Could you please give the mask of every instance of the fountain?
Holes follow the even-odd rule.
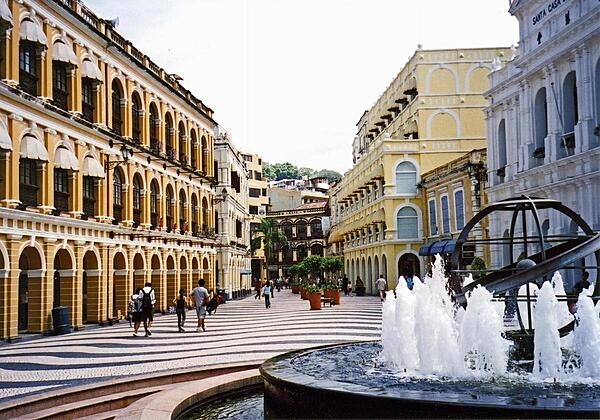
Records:
[[[465,245],[473,239],[468,233],[481,219],[480,214],[467,224],[457,241],[451,275],[447,277],[442,258],[437,256],[431,273],[422,281],[415,278],[413,290],[409,290],[402,277],[383,305],[381,342],[347,344],[294,352],[268,360],[261,367],[265,388],[265,417],[378,417],[515,418],[519,417],[568,418],[598,418],[600,413],[600,305],[597,301],[599,286],[586,288],[577,297],[577,313],[569,312],[562,273],[581,268],[580,262],[591,255],[596,257],[596,264],[585,268],[597,268],[600,246],[600,237],[572,212],[553,200],[532,199],[525,197],[490,206],[482,212],[488,215],[497,211],[514,211],[508,250],[521,252],[517,262],[511,255],[508,265],[497,270],[469,273],[465,250],[473,249]],[[548,238],[541,234],[538,215],[540,210],[556,210],[574,220],[584,233],[580,235]],[[531,241],[526,220],[535,220],[538,237]],[[506,243],[491,237],[490,244],[506,248]]]

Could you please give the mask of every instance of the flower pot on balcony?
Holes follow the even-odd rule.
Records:
[[[321,293],[319,292],[313,292],[308,294],[308,298],[310,305],[310,310],[320,310],[321,308]]]

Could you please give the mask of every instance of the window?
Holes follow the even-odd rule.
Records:
[[[253,215],[258,215],[258,206],[250,205],[249,208],[249,213]]]
[[[53,61],[52,65],[53,75],[52,84],[53,82],[53,100],[55,105],[60,108],[66,111],[68,110],[67,64],[62,62]]]
[[[417,177],[416,170],[415,166],[411,163],[405,161],[400,163],[396,168],[395,174],[396,188],[396,193],[399,194],[413,194],[413,195],[417,193]]]
[[[88,216],[95,216],[95,181],[93,177],[89,176],[83,176],[83,209],[84,213]]]
[[[94,83],[92,79],[86,78],[82,78],[82,113],[84,119],[90,122],[94,122],[94,112],[95,108],[94,93]]]
[[[19,83],[22,90],[31,95],[37,96],[37,89],[38,79],[37,75],[36,46],[33,42],[25,41],[21,41],[19,49]]]
[[[431,199],[428,203],[429,213],[429,223],[430,235],[433,236],[433,235],[437,235],[437,231],[436,210],[436,206],[435,199]]]
[[[179,218],[180,218],[179,222],[180,234],[184,234],[187,229],[186,228],[186,207],[187,207],[185,194],[183,190],[181,190],[179,196]]]
[[[68,171],[64,169],[54,169],[54,204],[55,208],[59,211],[68,211],[69,207],[68,203],[69,199]]]
[[[122,203],[123,187],[123,183],[121,175],[119,171],[115,171],[113,175],[113,223],[117,223],[122,220]]]
[[[150,124],[150,148],[156,152],[160,151],[160,147],[158,137],[158,130],[159,126],[158,115],[156,108],[153,103],[150,108],[150,114],[149,118]]]
[[[450,222],[449,209],[448,196],[442,196],[441,199],[442,222],[442,226],[443,234],[449,234],[450,232]]]
[[[307,225],[305,221],[298,221],[296,224],[296,233],[298,238],[301,239],[306,239],[307,237]]]
[[[578,98],[576,80],[576,73],[572,70],[565,78],[563,84],[563,134],[561,137],[559,146],[561,149],[560,155],[561,157],[574,154],[575,144],[575,126],[578,122]]]
[[[173,137],[174,130],[172,118],[171,118],[170,114],[165,114],[165,133],[164,135],[166,147],[166,153],[168,158],[174,159],[175,155],[174,157]]]
[[[137,143],[141,143],[141,127],[140,123],[141,117],[141,113],[142,109],[140,100],[137,94],[134,94],[132,98],[132,139]]]
[[[179,125],[179,161],[183,164],[188,164],[187,153],[186,134],[184,125],[181,122]]]
[[[456,229],[461,231],[464,227],[465,223],[464,224],[465,219],[464,212],[464,204],[463,191],[459,190],[454,193],[455,214],[456,222]]]
[[[316,219],[311,221],[311,237],[316,238],[320,238],[323,236],[321,220],[320,219]]]
[[[498,127],[498,161],[498,165],[497,174],[499,178],[505,178],[505,168],[507,164],[506,134],[506,126],[505,121],[506,120],[502,119]]]
[[[121,100],[122,96],[120,87],[118,82],[115,80],[112,84],[112,97],[111,95],[112,103],[112,128],[115,133],[122,136],[122,128],[121,105]]]
[[[260,197],[261,191],[260,189],[254,188],[249,188],[249,196],[255,198],[256,198]]]
[[[25,159],[21,159],[19,167],[19,180],[20,182],[19,195],[20,200],[24,205],[32,207],[37,207],[38,203],[38,189],[39,189],[37,177],[37,164],[35,160]]]
[[[141,202],[142,204],[141,195],[141,190],[140,182],[138,177],[135,177],[133,184],[133,220],[136,227],[141,223]]]
[[[411,239],[418,238],[418,218],[416,210],[410,207],[403,207],[398,211],[397,216],[397,239]]]
[[[173,203],[173,196],[172,192],[168,189],[166,196],[166,223],[167,231],[170,232],[173,226],[173,211],[172,207]]]
[[[155,182],[152,182],[150,189],[150,207],[151,227],[155,229],[158,225],[158,209],[159,205],[158,202],[158,197],[157,188]]]
[[[535,146],[534,157],[545,158],[545,139],[547,136],[548,129],[547,106],[546,89],[542,88],[536,94],[534,107],[535,141]]]

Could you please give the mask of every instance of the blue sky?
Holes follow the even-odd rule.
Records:
[[[243,151],[260,154],[265,161],[272,163],[290,162],[297,166],[334,170],[343,173],[352,167],[352,142],[357,130],[356,124],[365,110],[370,108],[421,43],[424,49],[510,46],[518,42],[517,20],[508,13],[509,0],[301,0],[84,0],[85,5],[104,19],[119,18],[118,32],[169,73],[176,73],[185,79],[181,83],[214,110],[216,121],[231,132],[236,146]]]

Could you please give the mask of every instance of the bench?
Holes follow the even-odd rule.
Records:
[[[322,296],[321,299],[321,304],[324,308],[326,304],[329,303],[329,306],[332,307],[334,302],[334,300],[333,298],[325,297]]]

